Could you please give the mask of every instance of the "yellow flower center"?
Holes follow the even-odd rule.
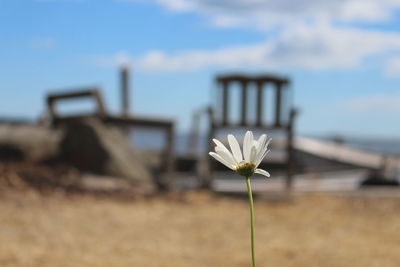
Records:
[[[252,176],[254,174],[255,168],[256,166],[254,164],[250,163],[243,163],[236,167],[236,170],[241,176],[248,177]]]

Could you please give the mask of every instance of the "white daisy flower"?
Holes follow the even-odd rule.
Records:
[[[256,173],[269,177],[271,176],[267,171],[257,168],[263,159],[269,151],[268,146],[272,138],[267,139],[267,135],[265,134],[261,135],[258,140],[255,140],[251,131],[247,131],[244,138],[243,145],[243,156],[239,144],[236,138],[231,134],[228,135],[228,140],[231,150],[230,152],[218,139],[212,139],[216,145],[215,152],[208,152],[211,156],[229,168],[235,171],[242,176],[249,177]]]

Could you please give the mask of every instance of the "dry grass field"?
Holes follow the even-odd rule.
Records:
[[[43,267],[78,267],[82,266],[105,267],[145,266],[150,267],[219,267],[250,266],[248,207],[246,200],[219,196],[204,192],[187,193],[180,197],[158,197],[126,201],[82,195],[65,197],[59,194],[40,195],[32,191],[22,192],[2,191],[0,195],[0,266]],[[334,267],[341,266],[383,267],[400,266],[400,199],[368,199],[310,195],[295,197],[292,201],[273,202],[260,199],[256,200],[256,255],[259,267],[312,266]]]

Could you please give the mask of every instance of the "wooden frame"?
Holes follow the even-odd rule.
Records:
[[[286,187],[289,191],[292,185],[294,154],[293,147],[294,125],[296,114],[295,108],[290,107],[288,121],[282,121],[283,108],[283,90],[286,90],[290,82],[288,78],[270,75],[250,76],[239,74],[216,76],[216,82],[219,87],[218,90],[222,90],[222,97],[221,101],[222,111],[222,117],[218,119],[213,108],[209,107],[209,122],[210,120],[208,139],[212,140],[217,132],[222,129],[232,129],[245,127],[254,129],[269,130],[281,129],[285,131],[286,135],[286,151],[287,155],[286,166]],[[230,98],[229,97],[232,86],[235,83],[240,85],[240,123],[232,122],[229,117]],[[270,89],[275,92],[273,121],[268,123],[264,121],[264,97],[264,91]],[[251,122],[248,117],[249,105],[248,106],[249,86],[253,84],[256,88],[256,101],[255,105],[256,111],[256,118],[255,122]],[[202,183],[202,187],[210,187],[213,177],[212,159],[208,157],[208,172]],[[213,150],[213,144],[210,140],[208,152]],[[265,88],[266,85],[272,85],[272,88]]]
[[[137,127],[154,128],[164,132],[166,146],[163,152],[162,161],[164,163],[162,167],[165,171],[167,176],[166,180],[162,181],[158,184],[159,188],[164,190],[169,188],[171,183],[170,179],[174,170],[175,155],[174,150],[174,122],[171,120],[156,119],[147,117],[129,116],[128,111],[129,104],[125,101],[123,102],[124,111],[121,116],[116,116],[108,114],[105,107],[101,93],[97,88],[89,88],[89,89],[70,92],[49,94],[47,97],[47,101],[48,111],[52,126],[56,127],[64,124],[95,117],[104,123],[115,125],[122,128]],[[68,99],[77,99],[81,98],[94,98],[98,110],[91,114],[81,114],[74,116],[62,116],[56,112],[56,103]],[[127,81],[124,82],[126,88],[127,86]]]
[[[95,101],[97,110],[93,114],[79,115],[82,116],[96,116],[101,117],[105,115],[106,111],[105,107],[100,91],[96,88],[86,88],[88,89],[76,90],[78,91],[60,93],[54,94],[49,94],[47,97],[47,103],[49,115],[52,120],[57,120],[63,118],[56,112],[56,103],[64,100],[71,99],[91,98]],[[72,115],[68,117],[73,117]]]

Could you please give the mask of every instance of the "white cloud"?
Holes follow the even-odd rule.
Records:
[[[133,65],[133,57],[126,51],[120,51],[111,55],[100,55],[94,56],[89,59],[91,61],[95,64],[102,67],[112,67],[126,65]]]
[[[289,25],[301,21],[312,20],[324,18],[329,20],[366,22],[371,21],[384,21],[390,19],[395,9],[400,8],[400,0],[337,0],[331,1],[309,0],[246,0],[152,0],[152,2],[170,10],[177,11],[183,11],[199,13],[204,15],[211,19],[212,23],[217,26],[227,27],[230,26],[235,27],[242,26],[254,28],[265,29],[279,25]]]
[[[386,66],[385,73],[390,77],[400,77],[400,57],[395,57],[397,58],[393,58],[389,60],[388,61]]]
[[[168,10],[177,11],[189,11],[193,10],[193,8],[192,1],[182,0],[154,0],[150,1],[146,0],[115,0],[113,1],[120,2],[128,2],[145,3],[152,2],[164,7],[168,9]]]
[[[191,10],[193,7],[190,1],[182,0],[156,0],[157,3],[161,5],[165,6],[172,10],[179,11]]]
[[[130,62],[135,64],[135,68],[147,71],[183,71],[211,67],[233,68],[242,67],[285,68],[289,67],[302,68],[317,70],[335,68],[352,68],[360,66],[367,57],[390,51],[400,51],[400,33],[394,33],[344,28],[336,28],[327,23],[315,25],[303,24],[287,28],[276,36],[259,43],[226,47],[214,50],[192,50],[171,54],[158,50],[150,51],[140,57],[134,57],[125,52],[119,52],[113,55],[97,57],[96,62],[101,65],[112,65]]]
[[[349,111],[355,113],[369,113],[373,114],[384,113],[396,113],[400,112],[400,93],[392,93],[390,94],[380,94],[370,95],[364,96],[350,100],[345,103],[345,108]]]
[[[192,70],[212,66],[233,67],[257,65],[263,65],[263,58],[268,48],[262,44],[255,44],[257,45],[240,46],[225,48],[213,51],[189,51],[173,55],[168,55],[160,51],[152,51],[137,60],[138,67],[143,70],[156,71],[179,71]]]
[[[250,67],[275,68],[284,68],[291,67],[317,70],[335,68],[354,68],[360,66],[368,56],[386,54],[391,51],[400,51],[400,33],[356,28],[345,26],[338,27],[336,22],[384,22],[390,19],[396,10],[400,8],[400,0],[337,0],[331,1],[307,0],[238,0],[115,0],[134,2],[152,2],[172,11],[181,12],[192,12],[202,14],[214,25],[218,27],[242,27],[267,31],[275,28],[275,34],[258,43],[234,45],[219,48],[212,50],[188,50],[177,53],[170,53],[160,50],[153,50],[139,57],[135,57],[135,67],[147,71],[176,71],[193,70],[213,66],[225,68]],[[122,61],[132,62],[134,57],[125,52],[119,52],[105,57],[108,64],[118,64]],[[393,76],[400,72],[400,63],[394,59],[387,62],[386,73]]]

